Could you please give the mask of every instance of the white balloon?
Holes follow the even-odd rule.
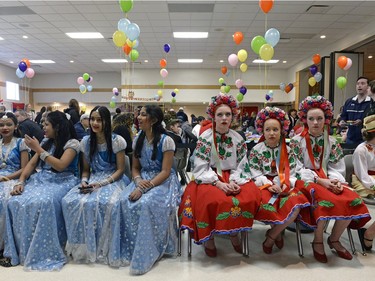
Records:
[[[317,83],[318,82],[319,83],[320,82],[322,78],[322,74],[319,72],[317,72],[314,76],[314,77]]]

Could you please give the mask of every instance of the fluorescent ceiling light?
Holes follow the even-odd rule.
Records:
[[[98,32],[70,32],[66,33],[65,34],[71,38],[76,39],[97,39],[104,38],[102,34]]]
[[[21,37],[25,38],[23,39],[27,39],[29,37],[25,35]]]
[[[286,59],[285,61],[284,59],[283,63],[287,63]]]
[[[369,55],[368,58],[371,59],[374,57],[371,55]]]
[[[208,38],[208,32],[173,32],[173,37],[176,38]]]
[[[325,39],[326,37],[326,35],[321,35],[320,37],[321,39]]]
[[[0,37],[0,40],[4,40],[4,38]]]
[[[102,59],[103,62],[108,63],[126,63],[129,62],[125,59]]]
[[[222,63],[225,61],[223,60],[218,61],[221,63]]]
[[[51,60],[30,60],[30,63],[41,64],[52,64],[56,62],[52,60]]]
[[[274,64],[279,62],[279,60],[271,60],[265,61],[260,59],[256,59],[251,62],[255,63],[268,64]]]
[[[203,59],[178,59],[178,63],[202,63],[203,61]]]

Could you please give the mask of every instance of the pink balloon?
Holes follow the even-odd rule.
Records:
[[[235,66],[237,65],[238,61],[238,56],[235,54],[231,54],[230,56],[229,54],[228,60],[229,64],[234,67]]]
[[[30,79],[34,77],[35,73],[35,71],[31,68],[27,68],[25,72],[26,77]]]
[[[347,58],[347,63],[343,69],[345,70],[349,70],[351,68],[352,64],[352,60],[349,58]]]
[[[242,87],[243,85],[243,80],[239,79],[238,78],[235,82],[235,84],[238,89]]]
[[[84,82],[84,78],[82,77],[78,77],[77,79],[77,83],[80,85],[82,85]]]
[[[160,70],[160,75],[164,78],[166,78],[168,75],[168,71],[167,70],[163,68],[163,69]]]

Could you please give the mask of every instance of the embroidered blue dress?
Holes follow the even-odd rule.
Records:
[[[12,265],[23,264],[26,270],[41,270],[48,271],[61,269],[66,262],[66,258],[63,249],[66,242],[66,233],[61,204],[62,199],[72,187],[78,183],[77,170],[79,144],[78,140],[72,139],[64,145],[64,150],[70,148],[76,151],[77,155],[67,168],[62,172],[54,172],[50,165],[40,160],[40,171],[31,175],[27,181],[22,195],[14,196],[9,199],[7,208],[6,221],[6,231],[4,256],[10,258]],[[56,147],[52,146],[48,153],[53,154]]]
[[[80,194],[78,187],[82,185],[75,186],[63,199],[62,203],[68,238],[66,248],[67,254],[72,256],[74,261],[86,263],[89,262],[100,262],[112,264],[112,260],[108,260],[108,241],[111,239],[113,231],[111,227],[112,216],[111,213],[113,206],[119,199],[120,195],[123,190],[131,181],[124,175],[121,179],[95,190],[91,193],[85,194]],[[92,162],[90,163],[89,154],[90,148],[90,136],[85,136],[81,142],[81,151],[91,168],[89,183],[99,182],[109,177],[117,170],[116,161],[116,152],[124,153],[126,146],[125,140],[120,135],[112,134],[112,143],[113,153],[109,164],[108,157],[107,144],[98,144],[98,152],[94,154]]]
[[[0,168],[0,176],[7,176],[16,172],[21,168],[21,151],[31,151],[25,144],[24,139],[20,138],[13,138],[9,145],[3,145],[2,153],[2,159],[5,160],[6,165],[4,168]],[[11,196],[10,193],[17,180],[6,181],[0,182],[0,250],[4,249],[5,222],[6,206],[8,201]],[[11,149],[8,155],[7,159],[5,159],[8,149]]]
[[[111,247],[116,250],[111,252],[117,255],[113,257],[113,260],[117,259],[117,266],[130,264],[130,274],[143,274],[149,271],[155,262],[161,258],[164,254],[170,254],[172,255],[176,253],[177,237],[176,211],[179,204],[182,191],[176,172],[172,169],[168,178],[160,185],[153,188],[143,195],[136,201],[131,201],[127,198],[136,188],[134,182],[129,185],[121,195],[120,201],[114,210],[117,215],[115,238],[120,238],[111,241]],[[158,150],[156,160],[151,160],[153,145],[150,145],[145,139],[139,160],[141,165],[141,176],[143,179],[150,180],[160,173],[162,168],[163,152],[168,151],[174,151],[175,147],[173,140],[169,136],[163,135],[158,145]],[[133,143],[133,150],[135,150],[137,139]]]

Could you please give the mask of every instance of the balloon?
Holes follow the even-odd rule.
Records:
[[[126,43],[129,47],[133,47],[133,42],[137,41],[136,40],[132,41],[128,38],[126,39]]]
[[[233,36],[233,41],[238,45],[242,42],[243,38],[243,33],[241,32],[235,32]]]
[[[159,63],[161,68],[165,68],[167,65],[167,61],[165,59],[161,59]]]
[[[133,6],[133,0],[119,0],[119,4],[121,9],[124,13],[126,13],[132,10]]]
[[[241,73],[242,72],[246,72],[248,67],[246,63],[242,63],[240,66]]]
[[[244,86],[242,86],[239,90],[241,94],[245,95],[247,92],[247,88]]]
[[[231,54],[230,56],[229,54],[228,60],[229,64],[234,67],[235,66],[236,66],[238,62],[238,58],[236,54]]]
[[[312,58],[313,63],[315,64],[319,64],[320,63],[321,57],[319,54],[315,54]]]
[[[268,93],[268,94],[272,99],[274,92],[273,94],[273,90],[270,90]]]
[[[115,86],[112,90],[112,92],[114,95],[117,91],[118,93],[118,90]]]
[[[115,95],[111,97],[111,100],[115,102],[116,102],[117,99]]]
[[[247,59],[248,55],[246,50],[242,49],[238,51],[237,55],[238,59],[240,62],[244,62]]]
[[[279,86],[281,91],[284,91],[286,86],[285,83],[280,83],[280,85]]]
[[[171,48],[169,44],[164,44],[164,51],[167,53],[169,53],[170,49]]]
[[[347,79],[345,77],[341,76],[337,78],[336,83],[338,87],[339,88],[341,89],[345,88],[345,87],[347,83]]]
[[[352,65],[352,60],[349,58],[347,58],[347,63],[343,69],[347,71],[348,70],[349,70]]]
[[[77,79],[77,83],[80,85],[84,83],[84,81],[83,77],[78,77]]]
[[[85,91],[86,91],[86,86],[85,85],[81,85],[80,84],[79,89],[81,92],[81,93]]]
[[[270,100],[270,96],[267,94],[266,93],[265,98],[268,102]]]
[[[242,87],[243,85],[243,80],[239,79],[238,78],[235,82],[235,84],[238,89]]]
[[[314,75],[317,73],[318,69],[318,68],[316,65],[312,65],[309,69],[311,74]]]
[[[316,81],[314,77],[310,77],[308,80],[309,85],[312,87],[316,85]]]
[[[175,88],[174,91],[177,95],[179,93],[179,89]]]
[[[270,97],[269,101],[272,102],[274,100],[273,97]]]
[[[175,91],[174,93],[173,91],[171,94],[172,97],[175,97],[176,95]]]
[[[224,76],[227,72],[227,68],[228,67],[224,66],[220,68],[222,69],[221,70],[222,74],[224,74]]]
[[[224,85],[220,87],[220,91],[221,93],[225,93],[225,86]]]
[[[91,75],[88,81],[88,82],[92,82],[93,81],[93,77]]]
[[[135,39],[137,40],[135,40],[132,42],[133,46],[132,44],[133,48],[137,48],[139,45],[139,40]]]
[[[342,56],[338,57],[337,63],[338,65],[341,69],[345,69],[344,68],[347,64],[347,57],[345,56]]]
[[[271,60],[274,54],[274,50],[272,46],[268,44],[264,44],[260,49],[259,52],[260,58],[264,60],[265,61]]]
[[[110,101],[109,106],[111,108],[115,108],[116,106],[116,102],[114,101]]]
[[[131,23],[130,20],[127,19],[127,18],[123,18],[119,20],[118,23],[118,30],[123,32],[124,34],[126,31],[127,26]]]
[[[286,87],[285,89],[286,93],[289,93],[294,87],[295,86],[291,83],[289,83]]]
[[[26,77],[30,79],[34,77],[35,73],[35,71],[31,68],[27,68],[25,72]]]
[[[130,58],[133,62],[137,60],[139,56],[139,52],[135,49],[132,49],[129,55]]]
[[[121,31],[117,30],[118,31],[115,31],[112,37],[113,39],[114,44],[118,47],[119,47],[123,46],[126,42],[126,38],[127,40],[125,33]]]
[[[28,68],[29,67],[31,66],[30,62],[27,58],[23,58],[21,61],[25,62]]]
[[[129,45],[125,44],[124,44],[122,48],[125,54],[128,55],[129,55],[132,49]]]
[[[132,41],[138,38],[140,34],[140,30],[139,26],[135,23],[131,23],[127,26],[126,30],[125,34],[126,34],[128,38]]]
[[[317,83],[318,82],[319,83],[320,82],[322,78],[322,74],[319,72],[317,72],[314,76],[314,77]]]
[[[17,77],[21,79],[25,77],[25,72],[22,71],[18,68],[17,67],[16,73]]]
[[[223,78],[219,78],[219,83],[220,85],[224,83],[224,79]]]
[[[176,98],[172,98],[171,101],[173,103],[177,102],[176,101]]]
[[[225,93],[229,93],[231,89],[231,87],[229,85],[225,85],[227,86],[224,86],[224,91]]]
[[[241,102],[243,100],[244,96],[243,94],[239,93],[238,93],[236,97],[237,99],[237,101]]]
[[[272,9],[274,0],[259,0],[259,5],[262,11],[266,14]]]
[[[119,92],[116,92],[115,95],[116,97],[119,96]]]
[[[158,96],[162,96],[163,95],[163,91],[162,90],[158,90],[157,93]]]
[[[156,101],[160,101],[161,97],[157,95],[155,95],[154,98]]]
[[[82,76],[85,81],[87,81],[90,77],[91,76],[87,73],[84,73]]]
[[[27,64],[23,61],[21,61],[18,65],[18,69],[19,67],[20,71],[25,72],[27,68]]]
[[[158,80],[158,85],[159,87],[163,87],[164,85],[164,81],[160,80],[159,82]]]
[[[168,71],[167,70],[163,68],[163,69],[160,70],[160,75],[164,78],[166,78],[168,75]]]
[[[91,92],[93,88],[92,85],[89,85],[85,88],[87,88],[87,91]]]
[[[276,46],[280,39],[280,34],[278,30],[274,28],[270,28],[270,29],[266,31],[265,36],[266,37],[264,37],[267,43],[274,47]]]
[[[259,36],[255,36],[252,40],[251,43],[251,47],[253,51],[257,54],[259,54],[260,49],[263,45],[267,43],[263,36],[257,35]]]

